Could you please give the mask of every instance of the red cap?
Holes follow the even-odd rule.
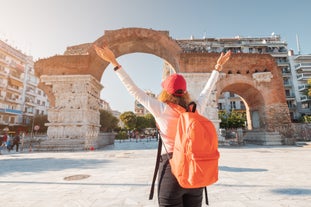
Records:
[[[175,73],[176,74],[170,75],[170,76],[166,78],[166,80],[162,82],[162,88],[168,92],[170,94],[178,96],[182,96],[183,94],[186,90],[187,86],[186,85],[186,81],[183,76]],[[174,93],[178,91],[179,90],[181,90],[183,93]]]

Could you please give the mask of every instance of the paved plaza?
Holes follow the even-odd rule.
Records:
[[[51,152],[39,153],[26,151],[21,153],[11,152],[4,152],[0,157],[0,191],[1,197],[0,206],[7,207],[115,207],[123,206],[138,207],[157,207],[157,193],[152,201],[148,200],[150,185],[152,179],[155,161],[157,142],[153,141],[130,142],[128,141],[120,143],[116,141],[115,145],[111,145],[99,150],[78,152]],[[220,147],[221,156],[220,161],[219,181],[215,185],[208,187],[210,206],[215,207],[301,207],[311,206],[311,148],[307,147],[288,146],[272,147],[250,145],[238,147]]]

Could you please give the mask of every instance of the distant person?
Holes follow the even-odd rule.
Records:
[[[173,151],[179,113],[178,113],[166,103],[174,103],[186,108],[192,100],[187,90],[187,86],[186,81],[182,75],[178,74],[174,74],[170,76],[164,81],[162,83],[162,90],[157,99],[153,97],[148,96],[144,91],[137,87],[133,81],[117,61],[113,52],[106,46],[102,47],[94,46],[99,57],[112,64],[117,75],[130,94],[146,108],[154,117],[159,128],[159,132],[170,156]],[[158,190],[158,202],[160,207],[168,206],[181,207],[202,207],[203,188],[195,188],[187,189],[181,187],[174,176],[171,172],[171,168],[165,150],[159,167]],[[197,109],[200,114],[204,112],[210,97],[210,95],[222,69],[222,66],[227,62],[231,55],[231,50],[225,54],[222,52],[210,77],[201,93],[196,101]]]
[[[21,138],[21,151],[23,151],[24,147],[25,136],[25,132],[23,132]]]
[[[8,137],[7,132],[4,132],[4,134],[2,140],[1,147],[4,148],[6,147],[6,145]]]
[[[6,147],[9,152],[10,152],[12,143],[11,136],[9,133],[7,136]]]
[[[20,136],[19,132],[17,133],[16,134],[13,139],[12,144],[10,148],[12,151],[15,145],[16,147],[16,152],[18,152],[20,141]]]

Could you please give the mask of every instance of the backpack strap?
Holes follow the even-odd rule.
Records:
[[[206,204],[208,207],[209,203],[207,189],[207,188],[205,185],[204,189],[205,195],[205,200],[206,198],[205,202],[206,200]]]
[[[159,168],[161,154],[162,144],[162,140],[160,135],[159,138],[158,143],[158,147],[156,161],[154,172],[152,183],[149,196],[149,200],[152,200],[153,198],[154,192],[154,188],[157,175]]]
[[[181,114],[181,113],[186,112],[195,112],[196,110],[196,106],[197,106],[195,102],[194,103],[193,101],[189,103],[186,109],[181,106],[177,104],[171,103],[167,103],[170,107],[176,111]]]
[[[188,112],[193,112],[193,114],[196,110],[196,106],[197,106],[195,102],[193,102],[193,101],[189,103],[186,110]]]

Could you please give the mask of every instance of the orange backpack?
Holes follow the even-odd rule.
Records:
[[[218,179],[218,162],[220,155],[218,149],[218,138],[216,130],[212,122],[205,117],[199,114],[196,110],[196,104],[193,102],[189,104],[187,111],[181,106],[174,104],[170,104],[168,105],[180,114],[177,126],[177,130],[172,159],[170,159],[171,168],[172,172],[180,184],[184,188],[195,188],[207,186],[215,183]]]

